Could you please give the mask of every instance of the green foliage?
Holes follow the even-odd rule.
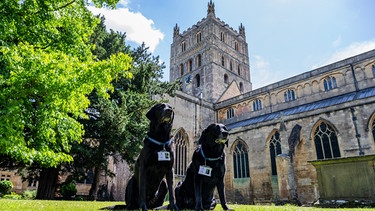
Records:
[[[29,200],[37,198],[36,197],[37,191],[35,190],[27,190],[22,193],[22,198],[25,199],[29,199]]]
[[[84,128],[76,119],[88,117],[84,112],[90,102],[87,96],[95,89],[99,96],[108,98],[110,92],[114,90],[111,82],[117,77],[131,78],[131,73],[127,71],[131,64],[131,58],[123,53],[112,54],[105,59],[98,61],[91,53],[92,46],[88,42],[93,30],[100,20],[91,14],[84,5],[88,2],[81,0],[77,1],[65,0],[56,1],[52,0],[40,1],[26,0],[22,1],[1,1],[0,7],[0,59],[0,154],[8,156],[15,161],[28,165],[33,164],[42,167],[55,167],[64,162],[71,162],[73,157],[69,154],[72,144],[81,143],[81,138],[84,133]],[[114,7],[117,1],[113,0],[106,1],[96,0],[95,5]]]
[[[7,199],[18,200],[22,199],[22,196],[14,192],[9,193],[11,194],[7,194],[2,197],[2,198]]]
[[[67,182],[69,183],[64,183],[61,185],[60,192],[65,198],[70,198],[76,194],[77,192],[76,186],[74,182]]]
[[[0,181],[0,195],[2,195],[6,194],[13,188],[13,184],[12,182],[7,180],[2,180],[4,181]]]

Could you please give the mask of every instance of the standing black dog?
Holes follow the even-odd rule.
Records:
[[[216,201],[213,195],[215,187],[217,187],[222,208],[225,210],[229,209],[226,203],[226,200],[224,186],[224,177],[226,169],[225,164],[225,154],[224,149],[228,142],[227,138],[228,134],[227,128],[222,124],[211,124],[203,131],[199,140],[200,145],[195,151],[193,155],[192,160],[188,167],[185,180],[176,187],[175,192],[177,206],[181,209],[188,209],[203,210],[214,209],[216,205]]]
[[[144,140],[144,145],[137,160],[135,165],[134,174],[127,184],[125,195],[126,209],[131,210],[139,209],[146,210],[149,208],[153,209],[162,205],[168,189],[169,193],[170,209],[177,209],[175,203],[173,185],[174,146],[173,142],[171,139],[171,132],[174,116],[173,108],[168,104],[157,104],[149,110],[146,116],[150,121],[150,128],[146,138]],[[165,181],[164,176],[166,177],[167,182]]]

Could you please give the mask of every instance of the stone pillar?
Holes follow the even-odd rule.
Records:
[[[290,200],[290,196],[289,191],[290,187],[289,182],[289,178],[290,170],[289,165],[290,161],[290,157],[285,154],[281,154],[276,157],[276,163],[278,176],[279,194],[279,200],[282,201]]]

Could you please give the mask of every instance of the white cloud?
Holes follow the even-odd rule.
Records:
[[[342,41],[341,35],[339,35],[337,39],[332,42],[332,47],[336,48],[340,46]]]
[[[337,51],[332,55],[318,64],[315,65],[311,68],[314,69],[345,59],[371,50],[375,49],[375,39],[373,40],[366,41],[362,42],[359,42],[353,43],[348,46],[344,48],[342,48]]]
[[[270,84],[276,82],[280,80],[280,78],[276,72],[271,69],[270,64],[266,59],[261,56],[257,55],[256,55],[251,58],[251,79],[253,87],[253,89],[256,89]]]
[[[153,28],[154,21],[147,18],[138,12],[132,12],[127,8],[119,8],[115,10],[111,10],[107,8],[97,8],[89,5],[88,9],[95,15],[100,14],[105,16],[105,24],[107,27],[107,29],[112,29],[115,31],[126,32],[126,38],[128,41],[132,41],[140,45],[143,41],[149,48],[149,50],[152,54],[159,42],[164,39],[164,34],[160,30]],[[122,0],[118,6],[126,6],[129,2],[125,0]]]

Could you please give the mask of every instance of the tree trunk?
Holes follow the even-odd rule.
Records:
[[[94,177],[93,182],[90,189],[89,194],[89,198],[92,200],[97,200],[97,194],[99,189],[100,177],[101,170],[100,166],[96,166],[94,170]]]
[[[57,168],[43,168],[40,174],[39,182],[37,192],[36,199],[42,199],[49,200],[54,199],[57,181],[58,181],[58,177],[59,169]]]

